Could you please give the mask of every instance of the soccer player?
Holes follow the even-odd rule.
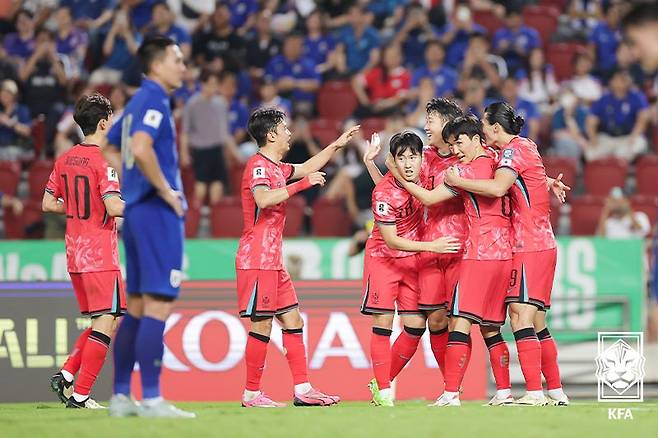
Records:
[[[237,292],[240,317],[250,318],[250,329],[245,352],[247,376],[242,401],[243,407],[282,407],[286,405],[272,400],[261,391],[260,382],[264,367],[274,316],[283,327],[283,343],[294,383],[294,406],[327,406],[339,403],[339,397],[326,395],[311,386],[308,379],[306,356],[303,338],[303,321],[299,311],[296,293],[290,277],[283,264],[282,253],[282,237],[285,221],[286,201],[299,192],[325,183],[324,173],[318,171],[330,160],[334,153],[344,147],[358,130],[358,125],[349,129],[330,145],[302,164],[294,165],[281,161],[289,150],[291,135],[283,112],[270,108],[256,110],[249,118],[247,129],[259,147],[258,152],[248,160],[243,174],[241,190],[244,226],[236,257]],[[289,184],[293,179],[299,181]]]
[[[182,188],[175,139],[175,128],[170,109],[170,97],[172,92],[181,86],[185,67],[181,50],[171,39],[160,36],[146,38],[138,50],[138,57],[145,74],[141,87],[128,103],[122,116],[109,133],[108,144],[120,147],[122,158],[122,191],[126,204],[123,232],[127,272],[127,312],[117,331],[114,350],[114,380],[113,395],[110,402],[110,416],[178,417],[189,418],[196,415],[178,409],[164,400],[160,392],[160,375],[164,347],[163,338],[166,320],[179,293],[183,252],[183,216],[186,206]],[[130,399],[130,381],[136,360],[139,364],[143,399],[140,407]]]
[[[547,178],[541,157],[534,142],[518,135],[524,122],[523,118],[516,115],[513,108],[504,102],[496,102],[486,108],[483,120],[483,130],[488,145],[502,149],[494,178],[469,179],[462,177],[452,168],[446,174],[446,183],[478,195],[492,197],[503,197],[509,192],[512,210],[513,248],[514,255],[511,281],[506,300],[516,343],[520,365],[526,382],[527,394],[515,403],[525,405],[544,405],[549,403],[566,406],[569,402],[562,389],[557,358],[557,347],[546,326],[546,312],[549,307],[557,255],[556,243],[550,221],[550,208]],[[544,396],[541,379],[542,373],[546,379],[550,401]]]
[[[42,211],[66,214],[66,234],[65,238],[68,270],[81,313],[91,318],[91,326],[80,335],[62,369],[51,378],[51,388],[68,408],[103,408],[90,397],[90,391],[103,366],[110,343],[116,319],[127,310],[122,276],[120,271],[117,232],[115,217],[123,216],[124,206],[115,169],[109,167],[98,146],[105,138],[112,124],[112,110],[110,102],[100,94],[95,93],[81,98],[76,104],[74,118],[85,136],[83,143],[77,145],[57,159],[47,184],[42,203]],[[74,377],[79,370],[78,376],[73,384]]]
[[[640,3],[634,5],[621,21],[621,26],[626,39],[629,43],[639,61],[646,72],[654,72],[658,70],[658,2],[654,0]]]
[[[435,402],[433,406],[460,406],[459,390],[470,359],[471,347],[470,330],[473,323],[478,324],[489,351],[491,366],[496,381],[497,393],[488,404],[499,405],[512,403],[509,369],[509,351],[500,333],[500,327],[505,321],[505,300],[512,266],[511,229],[510,219],[511,215],[509,197],[497,198],[488,198],[453,188],[443,183],[429,190],[407,181],[399,175],[391,161],[386,161],[389,168],[399,182],[413,195],[426,205],[432,205],[457,198],[464,205],[468,226],[468,236],[465,243],[458,281],[449,296],[451,303],[449,312],[451,316],[449,340],[446,354],[445,391]],[[480,121],[472,116],[456,118],[445,126],[443,136],[445,142],[452,144],[455,155],[461,160],[460,172],[467,178],[489,178],[493,176],[496,166],[496,160],[484,147]]]
[[[448,327],[447,304],[457,281],[462,254],[422,252],[418,254],[419,309],[426,315],[432,351],[443,375],[445,375],[445,355],[448,339]],[[428,189],[431,190],[442,185],[444,171],[460,162],[452,152],[450,146],[442,139],[442,132],[446,124],[456,118],[463,115],[461,108],[453,101],[445,98],[434,98],[426,104],[426,120],[425,129],[431,144],[424,148],[421,172],[421,179],[428,182]],[[429,207],[424,215],[419,238],[425,241],[430,241],[443,236],[450,236],[458,239],[463,246],[466,236],[467,227],[463,204],[460,199],[455,198]],[[404,332],[396,341],[392,348],[392,354],[400,360],[411,359],[406,351],[412,348],[401,348],[405,344],[419,343],[420,337]],[[383,177],[373,161],[379,152],[379,143],[372,141],[363,159],[373,179],[376,183]]]
[[[458,239],[444,236],[431,241],[420,241],[420,234],[424,207],[395,181],[390,172],[378,181],[372,195],[372,205],[376,226],[366,244],[363,281],[364,296],[361,312],[366,315],[372,315],[373,332],[371,336],[371,358],[375,378],[370,384],[374,404],[378,406],[394,406],[390,385],[390,381],[395,378],[416,351],[419,341],[425,330],[426,318],[419,308],[418,259],[415,253],[424,251],[436,253],[457,253],[461,245]],[[399,172],[406,181],[420,182],[423,153],[422,140],[414,133],[406,131],[395,135],[390,139],[390,151]],[[404,328],[391,350],[390,339],[396,305],[403,322]]]

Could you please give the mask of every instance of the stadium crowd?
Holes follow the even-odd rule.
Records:
[[[53,159],[83,138],[72,118],[72,103],[81,95],[96,89],[110,97],[116,115],[139,85],[142,76],[134,54],[145,35],[164,34],[179,42],[188,66],[185,85],[173,95],[182,169],[191,209],[187,217],[187,236],[238,237],[241,231],[239,199],[235,195],[245,160],[257,149],[244,129],[250,112],[257,107],[277,107],[290,116],[291,146],[287,161],[302,162],[337,137],[345,126],[361,123],[360,135],[327,168],[327,187],[311,190],[291,202],[286,235],[347,235],[368,225],[373,185],[361,159],[365,142],[372,132],[380,132],[383,143],[403,127],[414,127],[424,139],[425,103],[434,96],[451,96],[478,117],[489,102],[507,100],[527,120],[522,133],[539,143],[549,175],[564,174],[564,181],[574,187],[570,205],[554,207],[553,224],[558,234],[605,234],[612,203],[605,198],[626,195],[625,211],[643,213],[652,224],[657,216],[658,170],[655,100],[658,89],[655,72],[644,72],[618,30],[627,3],[612,0],[470,1],[239,0],[203,1],[175,0],[14,0],[0,6],[0,172],[5,236],[17,238],[44,235],[40,212],[30,201],[40,197]],[[63,233],[61,218],[45,217],[45,236],[54,237]]]

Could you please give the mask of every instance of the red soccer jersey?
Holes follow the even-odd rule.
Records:
[[[450,190],[457,195],[462,195],[468,226],[468,235],[464,247],[464,259],[479,260],[512,260],[511,231],[511,221],[510,200],[508,196],[500,198],[494,198],[477,195],[460,189],[446,186]],[[495,159],[488,155],[475,158],[471,163],[459,167],[463,177],[470,179],[489,179],[493,178],[497,164]]]
[[[294,172],[294,166],[287,163],[276,163],[260,153],[257,153],[247,161],[241,184],[241,195],[244,226],[236,257],[236,269],[284,270],[282,258],[282,237],[285,223],[286,201],[262,210],[258,209],[254,198],[253,191],[256,187],[263,186],[273,190],[285,187]]]
[[[542,160],[535,143],[529,139],[521,137],[516,137],[502,149],[497,167],[509,169],[515,173],[518,178],[509,190],[512,203],[512,225],[514,238],[513,247],[514,252],[530,252],[541,251],[556,248],[556,243],[550,220],[550,196],[547,188],[546,175]]]
[[[389,172],[378,182],[373,191],[372,198],[372,209],[375,221],[379,225],[396,225],[397,235],[410,240],[419,240],[420,231],[422,223],[423,205],[400,185]],[[414,255],[415,253],[392,249],[387,246],[378,227],[375,226],[366,245],[366,250],[371,257],[388,257],[399,258]]]
[[[380,100],[397,96],[401,93],[410,90],[411,76],[408,70],[402,67],[391,70],[386,78],[381,68],[376,67],[366,72],[364,76],[371,100],[375,102]]]
[[[98,146],[81,144],[74,147],[57,159],[45,190],[55,197],[63,199],[66,210],[66,231],[65,238],[68,272],[76,273],[120,270],[117,231],[114,218],[107,215],[103,199],[108,196],[120,195],[120,186],[116,170],[109,167]]]
[[[462,244],[464,243],[467,235],[467,225],[466,218],[464,214],[464,204],[460,199],[456,198],[427,207],[427,211],[423,218],[422,235],[422,240],[427,241],[431,241],[441,237],[450,236],[459,239]],[[455,155],[441,156],[434,147],[428,147],[424,149],[423,166],[421,171],[422,177],[427,183],[427,189],[431,190],[443,183],[445,171],[451,166],[459,164],[459,160]]]

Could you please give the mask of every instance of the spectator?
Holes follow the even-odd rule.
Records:
[[[286,114],[289,119],[292,114],[292,105],[289,100],[280,96],[277,84],[272,80],[266,77],[260,88],[260,94],[261,100],[258,106],[260,108],[274,108],[279,110]]]
[[[527,64],[530,53],[533,49],[541,47],[541,40],[538,32],[533,28],[523,25],[523,17],[520,10],[511,8],[507,10],[506,19],[506,26],[498,30],[494,35],[493,44],[494,51],[505,59],[508,68],[512,74]]]
[[[384,49],[381,63],[376,67],[353,77],[352,85],[360,105],[354,114],[359,118],[371,116],[385,116],[399,110],[400,106],[408,100],[411,81],[411,76],[409,71],[402,66],[402,56],[399,45],[390,45]]]
[[[91,33],[102,28],[109,26],[117,6],[117,0],[60,0],[60,6],[69,8],[76,26],[87,30]]]
[[[468,109],[469,112],[479,118],[480,118],[484,115],[484,111],[488,102],[486,98],[486,88],[483,82],[476,78],[469,78],[464,82],[463,103],[464,107]]]
[[[585,152],[585,157],[588,161],[611,156],[616,156],[630,162],[638,155],[646,151],[648,143],[644,135],[650,119],[647,99],[641,91],[631,89],[632,84],[628,71],[619,69],[613,72],[609,84],[610,91],[606,93],[596,102],[592,105],[591,112],[587,120],[587,130],[590,143]]]
[[[425,77],[420,80],[418,85],[413,92],[416,97],[414,102],[410,102],[406,118],[406,122],[409,126],[420,129],[423,129],[426,121],[426,103],[436,96],[441,96],[442,94],[436,92],[436,86],[434,81],[429,77]]]
[[[415,69],[421,66],[424,62],[425,49],[427,42],[435,38],[438,34],[438,29],[435,29],[429,20],[428,15],[421,5],[417,4],[412,4],[408,9],[406,15],[393,40],[394,44],[401,44],[404,55],[404,65],[411,69]]]
[[[484,83],[485,89],[490,87],[497,88],[500,86],[502,80],[508,76],[507,65],[502,57],[489,53],[489,42],[484,33],[474,33],[471,34],[461,70],[461,74],[463,78],[476,78],[480,80]]]
[[[523,137],[529,138],[538,143],[538,139],[540,124],[540,115],[538,107],[532,102],[523,99],[519,97],[519,83],[514,77],[508,77],[503,83],[501,90],[501,97],[515,109],[516,114],[524,118],[525,122],[519,135]]]
[[[327,14],[329,18],[328,25],[331,28],[339,28],[348,24],[350,19],[349,15],[350,9],[354,4],[354,0],[317,0],[317,5],[320,10]]]
[[[3,41],[4,49],[10,60],[19,68],[28,60],[35,50],[35,36],[33,15],[29,12],[25,10],[20,10],[17,14],[14,23],[16,29],[16,33],[11,33],[5,36]]]
[[[56,39],[57,51],[64,66],[67,78],[72,79],[76,79],[80,77],[84,69],[84,62],[88,47],[88,38],[86,33],[74,25],[72,18],[71,11],[68,7],[62,6],[57,10],[56,15],[57,28]]]
[[[580,164],[583,152],[588,147],[588,141],[586,135],[586,121],[588,113],[588,107],[575,95],[571,89],[568,88],[563,91],[559,101],[559,107],[552,117],[551,126],[551,131],[553,143],[553,153],[558,156],[568,157],[573,158],[580,171]]]
[[[546,64],[543,52],[541,48],[535,48],[530,53],[527,69],[520,72],[521,79],[519,93],[520,97],[533,103],[538,106],[541,113],[545,114],[551,112],[551,106],[560,90],[554,75],[553,68],[550,64]]]
[[[196,181],[194,189],[195,199],[198,205],[203,205],[207,194],[211,205],[217,204],[223,196],[228,179],[228,171],[227,160],[229,153],[240,162],[238,150],[229,131],[228,118],[228,104],[225,99],[217,94],[219,81],[218,75],[205,69],[201,74],[201,91],[193,96],[184,107],[180,140],[181,152],[181,166],[186,167],[193,164]]]
[[[15,161],[26,156],[24,146],[29,140],[31,133],[31,120],[29,111],[25,106],[18,104],[18,86],[12,79],[5,79],[0,86],[0,161]]]
[[[472,35],[477,34],[486,35],[486,29],[478,24],[474,23],[471,11],[466,5],[460,5],[455,9],[455,13],[452,20],[439,29],[439,36],[440,40],[447,48],[446,63],[454,68],[456,68],[462,64]]]
[[[79,82],[72,87],[68,104],[56,125],[56,132],[54,140],[54,147],[55,159],[72,148],[76,144],[81,143],[84,139],[84,135],[81,129],[74,120],[75,104],[82,96],[91,94],[95,91],[94,88],[83,82]],[[114,120],[118,120],[118,116],[114,115]]]
[[[247,125],[249,114],[247,107],[240,100],[236,95],[237,87],[235,74],[229,71],[225,71],[220,74],[219,93],[229,104],[229,129],[234,141],[238,145],[248,140],[248,136],[245,128]]]
[[[281,47],[281,42],[273,35],[271,27],[271,12],[268,10],[264,10],[259,13],[255,22],[255,30],[246,43],[246,61],[251,77],[258,80],[262,78],[265,72],[265,68],[271,59],[280,53]]]
[[[616,64],[616,53],[617,47],[622,38],[619,30],[620,12],[620,6],[612,1],[603,3],[602,9],[604,18],[594,28],[589,38],[589,49],[590,53],[596,61],[595,75],[603,79],[608,79]]]
[[[145,32],[148,24],[152,21],[152,13],[154,6],[158,3],[162,2],[162,0],[121,0],[122,6],[130,8],[130,20],[136,30],[141,33]]]
[[[610,239],[620,239],[647,238],[651,230],[651,226],[648,216],[643,212],[633,210],[629,199],[624,195],[623,190],[619,187],[614,187],[611,191],[607,199],[600,217],[596,235]]]
[[[574,74],[572,78],[568,83],[570,88],[578,98],[588,105],[601,98],[603,90],[600,80],[591,74],[594,66],[594,58],[588,53],[579,53],[574,56]]]
[[[116,13],[112,26],[104,41],[103,48],[103,54],[107,57],[104,64],[98,69],[93,72],[90,78],[90,83],[93,85],[105,84],[114,85],[118,84],[121,80],[123,73],[129,69],[135,62],[135,55],[142,40],[141,34],[135,31],[125,10],[122,10]]]
[[[195,58],[198,65],[202,67],[208,62],[215,58],[223,58],[226,64],[225,67],[234,70],[236,70],[244,64],[246,51],[245,40],[239,35],[235,31],[231,25],[231,13],[228,5],[220,2],[210,18],[210,27],[193,37],[192,53]]]
[[[18,82],[18,74],[16,65],[9,60],[6,52],[3,46],[0,43],[0,80],[10,79]]]
[[[571,41],[576,39],[585,41],[600,19],[601,11],[601,0],[570,0],[567,12],[560,21],[556,33],[559,40]]]
[[[167,36],[177,43],[181,49],[185,59],[189,59],[191,55],[191,38],[187,30],[182,27],[175,24],[175,17],[167,3],[160,2],[152,6],[152,23],[147,29],[147,35],[152,34],[157,34]]]
[[[43,29],[37,34],[35,50],[20,70],[19,77],[25,87],[24,102],[28,107],[33,118],[43,114],[47,116],[47,121],[53,125],[49,127],[49,131],[54,134],[54,127],[63,109],[66,98],[66,75],[62,64],[57,53],[54,37],[50,31]],[[55,115],[53,111],[60,113]]]
[[[339,32],[337,37],[340,52],[344,54],[347,69],[350,74],[354,74],[365,70],[371,68],[376,65],[379,59],[379,54],[380,38],[377,30],[368,24],[368,18],[366,13],[362,6],[355,5],[349,8],[348,23]]]
[[[302,163],[321,151],[323,147],[316,138],[314,138],[307,119],[301,115],[294,118],[291,128],[289,128],[292,134],[290,141],[290,149],[286,155],[286,161],[296,163]],[[320,192],[320,186],[315,186],[301,193],[301,195],[305,198],[307,205],[312,205],[317,198]]]
[[[336,48],[336,42],[332,35],[325,32],[324,17],[319,10],[315,10],[306,18],[306,36],[304,40],[304,55],[313,60],[316,72],[323,75],[333,69],[337,69],[341,73],[345,73],[345,67],[341,68],[337,59]]]
[[[283,49],[283,53],[274,57],[266,67],[265,74],[267,78],[276,81],[278,89],[282,96],[293,101],[295,113],[300,112],[310,116],[313,112],[315,93],[319,87],[321,77],[315,70],[313,61],[303,55],[303,36],[298,33],[292,33],[285,38]]]
[[[175,91],[173,95],[174,101],[174,105],[177,110],[181,109],[193,95],[200,91],[200,84],[198,80],[199,72],[197,67],[188,67],[184,73],[183,84],[180,88]]]
[[[238,34],[243,35],[253,26],[256,14],[259,10],[259,6],[257,0],[226,0],[231,13],[231,26],[235,29]]]
[[[617,63],[616,67],[627,70],[631,76],[632,81],[638,88],[642,89],[644,85],[646,75],[641,66],[633,55],[629,46],[626,42],[619,42],[616,53]]]

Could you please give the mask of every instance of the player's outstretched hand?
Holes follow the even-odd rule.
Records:
[[[430,242],[431,252],[440,253],[456,253],[460,250],[461,245],[460,241],[456,238],[447,236],[449,237],[442,237]]]
[[[370,141],[366,141],[366,150],[363,157],[363,161],[366,163],[373,161],[378,155],[381,149],[381,140],[379,134],[376,132],[372,134]]]
[[[182,193],[173,189],[169,189],[168,191],[159,193],[160,197],[172,208],[179,217],[184,217],[184,211],[182,203]]]
[[[566,201],[566,192],[571,190],[571,187],[566,185],[562,182],[563,175],[561,172],[556,178],[551,181],[550,187],[553,193],[562,204]]]
[[[308,175],[309,182],[311,185],[315,185],[324,186],[326,182],[325,175],[327,175],[323,172],[314,172]]]
[[[337,149],[341,149],[350,142],[353,137],[360,129],[360,125],[355,125],[342,133],[340,137],[334,141],[332,145]]]

